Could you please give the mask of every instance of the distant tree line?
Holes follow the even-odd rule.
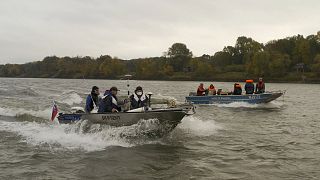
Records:
[[[175,43],[165,52],[163,56],[128,60],[119,59],[108,55],[103,55],[97,58],[93,58],[88,56],[82,57],[59,57],[53,56],[45,57],[42,61],[38,61],[24,64],[10,64],[0,65],[0,77],[7,77],[66,78],[86,78],[109,79],[118,79],[122,77],[126,74],[132,74],[135,79],[156,80],[199,80],[222,81],[241,81],[247,78],[256,78],[261,76],[270,81],[293,81],[320,82],[320,31],[315,35],[311,35],[304,37],[300,35],[277,40],[273,40],[265,44],[260,43],[250,38],[244,36],[238,37],[234,46],[227,46],[213,55],[203,55],[199,57],[194,57],[192,53],[184,43]]]

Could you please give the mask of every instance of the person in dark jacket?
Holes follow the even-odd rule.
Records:
[[[241,95],[242,93],[242,88],[240,84],[239,83],[235,83],[234,86],[233,96],[234,95]]]
[[[256,85],[256,89],[255,92],[256,94],[260,94],[265,92],[265,84],[262,78],[260,76],[259,81]]]
[[[204,87],[203,83],[200,83],[200,84],[197,90],[197,96],[204,96],[206,92],[206,91]]]
[[[91,93],[87,96],[86,100],[86,104],[85,109],[86,113],[91,113],[92,110],[96,107],[98,107],[99,99],[99,93],[100,95],[99,88],[97,86],[93,86],[92,89]]]
[[[134,92],[130,97],[131,107],[131,109],[134,109],[142,107],[146,107],[148,104],[148,98],[143,92],[143,91],[142,87],[138,86]]]
[[[101,113],[112,112],[112,113],[121,111],[121,107],[119,105],[118,107],[118,103],[117,92],[120,91],[116,88],[118,87],[111,87],[109,93],[108,93],[103,97],[99,106],[98,113]]]
[[[254,87],[253,80],[246,80],[245,88],[246,94],[253,94],[254,92]]]

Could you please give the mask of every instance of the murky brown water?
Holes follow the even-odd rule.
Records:
[[[320,179],[320,125],[319,112],[320,102],[319,93],[320,85],[298,84],[275,84],[267,83],[267,90],[287,90],[285,97],[271,103],[263,105],[251,105],[243,103],[236,103],[225,105],[198,106],[196,115],[185,118],[172,133],[160,139],[140,138],[128,139],[120,135],[129,128],[111,128],[91,127],[93,131],[87,132],[82,131],[81,123],[74,125],[63,125],[53,124],[48,121],[51,111],[51,101],[56,100],[61,111],[68,109],[72,106],[83,105],[85,96],[90,90],[93,85],[98,85],[101,90],[116,85],[121,89],[120,93],[126,95],[126,81],[94,80],[33,79],[7,79],[1,78],[0,86],[0,179],[151,179]],[[132,88],[138,85],[144,86],[145,91],[152,91],[156,97],[175,97],[179,102],[184,102],[184,96],[197,87],[199,82],[138,81],[131,81]],[[233,83],[215,83],[216,86],[230,89]]]

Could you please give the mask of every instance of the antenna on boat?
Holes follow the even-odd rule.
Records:
[[[130,88],[129,90],[130,86],[129,81],[131,77],[132,79],[132,75],[128,74],[126,76],[125,74],[125,78],[127,79],[127,85],[128,95],[129,98],[130,94]]]
[[[130,109],[131,105],[129,97],[130,99],[130,86],[129,81],[131,77],[132,79],[132,75],[128,74],[127,74],[125,75],[124,76],[126,80],[127,78],[127,99],[125,101],[125,107],[127,107],[127,110],[130,110],[131,108]]]
[[[148,95],[148,99],[149,107],[151,107],[151,96],[154,94],[152,92],[148,92],[147,95]]]

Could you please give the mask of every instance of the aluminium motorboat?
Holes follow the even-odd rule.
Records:
[[[267,103],[272,101],[278,98],[283,95],[286,91],[279,91],[275,92],[269,92],[258,94],[253,94],[233,95],[229,94],[223,95],[214,95],[198,96],[193,92],[192,92],[188,94],[190,95],[185,97],[186,101],[195,104],[224,104],[238,102],[244,102],[252,104]]]

